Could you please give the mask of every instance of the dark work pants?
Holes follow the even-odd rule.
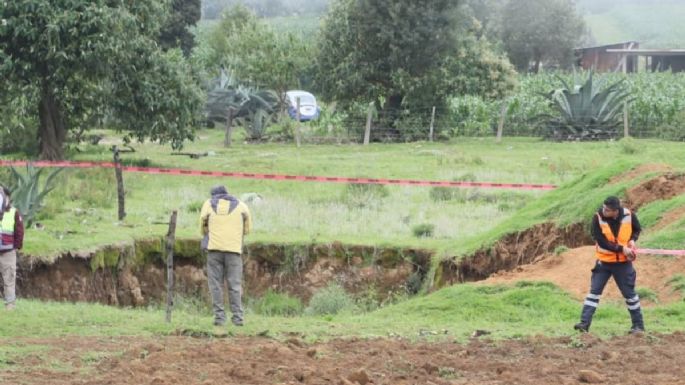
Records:
[[[224,309],[224,299],[223,290],[224,282],[228,282],[228,294],[233,324],[242,324],[243,320],[242,295],[242,283],[243,267],[241,255],[236,253],[215,251],[209,251],[207,258],[207,266],[208,284],[215,317],[214,325],[223,325],[226,321],[226,317]]]
[[[585,300],[581,315],[581,322],[590,325],[595,311],[596,310],[603,291],[610,277],[613,277],[624,298],[631,317],[632,324],[632,328],[644,329],[643,319],[639,300],[639,296],[635,293],[636,272],[633,266],[632,262],[618,263],[609,263],[597,261],[592,271],[590,292]]]

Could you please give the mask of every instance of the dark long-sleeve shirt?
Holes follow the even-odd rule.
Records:
[[[615,242],[610,242],[602,232],[597,215],[594,214],[592,224],[591,231],[593,239],[597,242],[600,247],[604,249],[616,252],[623,252],[623,247]],[[617,238],[622,219],[625,215],[623,207],[620,209],[618,217],[615,219],[603,217],[601,207],[597,213],[602,217],[603,220],[607,221],[615,238]],[[630,240],[637,241],[642,230],[639,221],[635,212],[631,212],[632,232]]]

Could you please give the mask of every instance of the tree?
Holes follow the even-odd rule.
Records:
[[[543,61],[551,61],[563,67],[569,66],[573,59],[573,50],[581,39],[585,29],[583,18],[577,13],[574,0],[510,0],[503,10],[501,26],[501,39],[512,63],[522,72],[528,72],[530,62],[534,63],[533,72],[537,73]]]
[[[512,87],[512,70],[508,63],[490,52],[485,41],[477,39],[469,28],[473,24],[461,14],[458,0],[429,0],[418,2],[399,0],[339,0],[333,3],[322,28],[319,44],[317,83],[326,97],[347,104],[358,102],[375,102],[391,125],[396,118],[396,112],[409,105],[425,108],[444,106],[448,96],[463,93],[498,96]]]
[[[464,0],[464,14],[473,18],[480,24],[481,31],[476,31],[489,37],[490,38],[498,38],[497,33],[498,29],[499,29],[500,15],[507,0]]]
[[[172,10],[160,31],[159,41],[164,49],[181,48],[185,56],[189,56],[192,49],[195,43],[193,34],[187,28],[194,26],[200,20],[201,14],[201,0],[172,0]]]
[[[155,41],[160,26],[157,20],[169,10],[164,3],[152,0],[138,0],[134,2],[123,2],[112,0],[16,0],[4,2],[0,12],[0,79],[23,89],[26,95],[33,95],[36,108],[33,112],[39,117],[38,130],[41,157],[45,159],[63,159],[64,145],[69,130],[83,130],[105,120],[113,127],[127,132],[126,138],[150,139],[162,142],[171,142],[173,148],[181,148],[183,141],[193,137],[193,126],[202,109],[202,95],[189,67],[178,51],[161,52]]]
[[[267,25],[260,21],[248,8],[238,5],[223,14],[220,21],[208,38],[208,52],[201,61],[203,66],[211,72],[219,70],[220,65],[230,69],[240,85],[247,86],[256,89],[271,89],[276,91],[281,99],[286,91],[299,86],[300,79],[311,60],[307,47],[300,39],[289,33],[278,35]]]

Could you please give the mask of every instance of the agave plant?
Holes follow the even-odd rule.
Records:
[[[222,77],[213,83],[213,88],[208,94],[206,108],[207,118],[212,121],[226,122],[229,112],[238,123],[244,125],[248,140],[261,140],[265,134],[272,115],[278,108],[279,101],[275,92],[268,90],[255,90],[251,88],[238,85],[234,78],[222,71]]]
[[[12,194],[12,204],[21,212],[25,223],[30,227],[36,214],[41,209],[43,200],[47,194],[55,188],[55,178],[64,168],[58,168],[51,171],[47,176],[46,180],[41,189],[40,182],[41,176],[46,169],[44,168],[36,168],[29,163],[26,167],[26,174],[19,173],[15,168],[10,167],[13,179],[13,183],[10,187]]]
[[[590,71],[588,76],[584,83],[580,83],[578,77],[574,75],[574,83],[572,87],[560,77],[556,76],[564,86],[545,95],[554,109],[559,113],[555,116],[545,115],[548,121],[548,137],[559,140],[596,140],[614,137],[618,132],[617,128],[620,124],[620,117],[625,103],[629,103],[632,99],[624,84],[625,79],[616,82],[605,86],[605,77],[596,81],[592,78],[594,72]]]

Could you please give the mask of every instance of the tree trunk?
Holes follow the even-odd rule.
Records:
[[[66,131],[62,112],[49,85],[44,84],[41,94],[41,99],[39,103],[39,111],[40,125],[39,130],[40,152],[40,158],[46,160],[62,160],[64,157],[64,150],[63,146],[66,138]]]

